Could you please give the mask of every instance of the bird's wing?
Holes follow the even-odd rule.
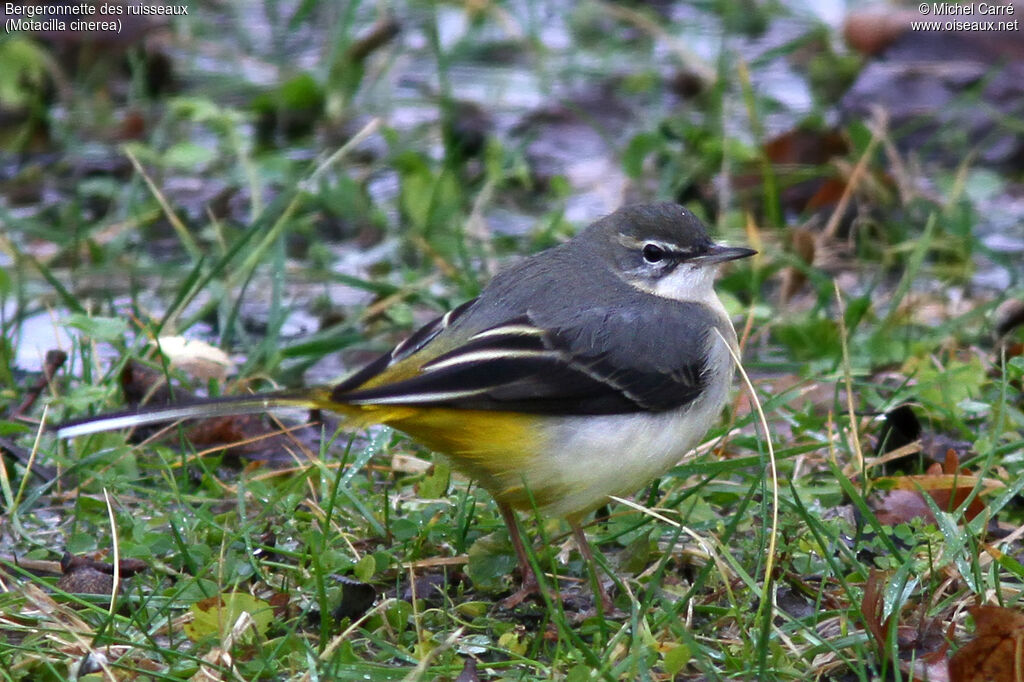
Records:
[[[453,345],[446,332],[466,308],[460,309],[425,326],[402,344],[332,390],[332,400],[355,405],[420,405],[482,410],[512,410],[538,414],[608,414],[667,410],[691,403],[703,388],[705,334],[701,333],[693,348],[680,349],[673,339],[692,339],[693,322],[673,308],[675,315],[663,316],[664,310],[650,309],[640,316],[630,311],[624,319],[609,319],[608,311],[595,310],[584,316],[576,315],[566,329],[545,325],[525,314],[465,336]],[[651,347],[652,338],[666,338],[672,348]]]

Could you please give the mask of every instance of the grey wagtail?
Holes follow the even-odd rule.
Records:
[[[337,385],[215,399],[86,418],[62,424],[57,435],[67,438],[100,431],[182,419],[257,412],[279,407],[325,408],[341,414],[353,428],[386,423],[450,459],[455,469],[478,481],[494,497],[509,529],[523,578],[523,588],[504,602],[511,607],[537,588],[513,511],[531,509],[568,519],[584,559],[593,559],[580,521],[614,496],[628,495],[668,470],[698,443],[725,404],[732,380],[736,333],[712,285],[720,263],[753,255],[752,249],[715,244],[695,215],[673,203],[627,206],[589,226],[570,241],[528,258],[498,274],[480,294],[416,331],[412,336]]]

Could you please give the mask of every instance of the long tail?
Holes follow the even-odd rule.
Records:
[[[313,409],[319,408],[338,409],[331,403],[329,388],[310,388],[249,395],[222,397],[177,404],[147,407],[71,420],[56,427],[57,437],[64,439],[105,431],[180,420],[259,413],[265,412],[276,408],[297,407]]]

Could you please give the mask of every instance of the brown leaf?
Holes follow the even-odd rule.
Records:
[[[1000,304],[993,315],[994,321],[995,332],[998,337],[1005,336],[1018,327],[1024,325],[1024,300],[1018,299],[1009,299]]]
[[[477,660],[471,656],[466,658],[463,669],[454,682],[479,682],[480,678],[477,669]]]
[[[940,655],[935,657],[928,656],[901,666],[901,670],[911,675],[910,680],[922,680],[926,682],[950,682],[949,671],[949,663],[944,652]]]
[[[353,63],[361,63],[372,53],[392,40],[401,32],[401,26],[393,16],[387,14],[375,22],[364,34],[359,36],[349,47],[346,52],[346,58]]]
[[[814,262],[816,250],[816,237],[814,232],[808,229],[800,228],[795,228],[789,231],[789,249],[807,266],[811,266]],[[793,266],[787,266],[782,273],[782,283],[780,289],[780,297],[783,303],[789,301],[793,296],[805,284],[806,278],[803,270]]]
[[[862,54],[872,56],[881,53],[901,36],[911,29],[911,21],[921,17],[911,12],[898,12],[888,7],[883,10],[875,9],[861,10],[850,14],[844,22],[843,35],[847,44],[852,48]]]
[[[264,415],[232,415],[198,420],[186,432],[187,440],[196,448],[209,449],[222,447],[227,455],[241,460],[279,466],[290,464],[295,461],[295,453],[304,447],[311,447],[318,437],[318,430],[314,425],[320,414],[313,411],[310,415],[311,424],[279,428],[268,423]]]
[[[290,596],[284,592],[275,592],[265,601],[273,608],[275,617],[280,620],[284,620],[289,617]]]
[[[16,419],[28,413],[44,389],[48,387],[53,377],[66,361],[67,355],[64,351],[58,349],[47,351],[41,376],[30,390],[20,405],[11,413],[10,419]]]
[[[840,177],[831,178],[838,173],[830,164],[830,160],[847,155],[851,151],[846,138],[835,129],[820,129],[808,126],[791,129],[765,142],[762,147],[763,157],[770,163],[780,189],[778,198],[782,208],[797,214],[832,205],[828,198],[842,196],[848,182]],[[761,160],[742,165],[731,180],[739,202],[750,207],[756,212],[763,198],[764,170]],[[815,169],[814,173],[808,173],[808,169]],[[822,177],[821,172],[829,174]]]
[[[194,399],[194,395],[179,389],[175,391],[173,396],[167,386],[165,375],[161,372],[146,365],[136,360],[129,360],[122,371],[120,377],[121,387],[126,403],[133,406],[144,404],[161,404],[170,403],[173,399],[184,400]]]
[[[141,140],[145,139],[147,124],[146,119],[140,111],[136,110],[129,110],[123,116],[120,122],[116,136],[117,141]]]
[[[1024,614],[1019,611],[997,606],[978,606],[970,609],[976,625],[976,637],[958,650],[949,662],[951,682],[1024,682]]]
[[[764,153],[773,164],[804,165],[822,165],[834,157],[846,154],[850,148],[842,134],[834,130],[822,131],[798,128],[783,133],[766,142],[763,147]]]
[[[884,611],[885,572],[876,569],[872,569],[865,585],[864,595],[861,604],[861,613],[864,618],[866,628],[873,636],[880,649],[884,652],[888,638],[889,620],[883,622],[882,618]]]
[[[926,491],[940,510],[954,510],[968,498],[977,485],[986,486],[986,481],[970,474],[968,470],[959,467],[959,459],[955,451],[949,449],[943,463],[934,462],[923,475],[914,475],[877,479],[876,483],[889,482],[896,488],[884,494],[875,506],[877,518],[885,525],[895,525],[919,518],[934,524],[936,520],[922,493]],[[970,521],[986,510],[980,495],[972,500],[965,512],[965,520]]]
[[[879,502],[875,506],[876,517],[881,524],[891,526],[907,523],[916,518],[921,518],[931,523],[935,523],[934,515],[921,494],[914,490],[904,490],[896,489],[882,495]]]
[[[227,415],[229,416],[213,417],[196,421],[194,426],[188,429],[187,434],[189,442],[198,447],[235,443],[275,432],[267,427],[261,415]]]
[[[815,193],[809,199],[806,208],[812,211],[831,206],[837,205],[845,192],[847,187],[846,183],[839,179],[835,178],[825,178]]]
[[[895,623],[897,645],[901,655],[900,659],[894,662],[907,672],[914,670],[925,675],[924,679],[938,681],[946,678],[937,672],[945,671],[947,643],[943,625],[939,620],[926,617],[924,607],[915,608],[917,615],[910,614],[910,622],[901,622],[905,609],[899,609],[883,620],[886,583],[886,573],[873,568],[866,581],[860,610],[865,627],[877,644],[879,653],[884,656],[888,656],[891,629]]]
[[[938,507],[945,510],[956,508],[968,498],[978,480],[970,475],[968,469],[959,469],[959,458],[955,451],[951,449],[946,454],[945,460],[940,466],[937,462],[929,467],[928,473],[937,476],[944,476],[950,479],[948,487],[931,490],[929,494],[933,497]],[[965,512],[965,520],[970,521],[983,512],[985,508],[980,496],[976,496],[968,506]]]

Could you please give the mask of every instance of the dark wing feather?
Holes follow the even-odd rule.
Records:
[[[705,308],[695,305],[693,310],[672,309],[676,316],[659,317],[659,306],[646,306],[647,315],[622,314],[593,309],[585,312],[587,319],[573,318],[568,329],[536,323],[530,315],[524,315],[476,333],[454,349],[425,361],[419,375],[363,389],[358,387],[387,368],[394,360],[388,354],[333,390],[333,399],[354,404],[412,404],[483,410],[510,410],[538,414],[612,414],[670,410],[691,403],[703,389],[703,334],[698,333],[700,348],[682,351],[657,345],[692,338],[693,323],[706,330],[705,319],[689,320],[681,312],[699,315]],[[423,348],[447,326],[433,322],[429,333],[417,332],[424,340],[400,359]]]
[[[332,397],[341,396],[361,386],[386,370],[387,368],[421,350],[452,323],[463,315],[478,299],[471,299],[421,327],[391,350],[378,357],[332,388]]]

